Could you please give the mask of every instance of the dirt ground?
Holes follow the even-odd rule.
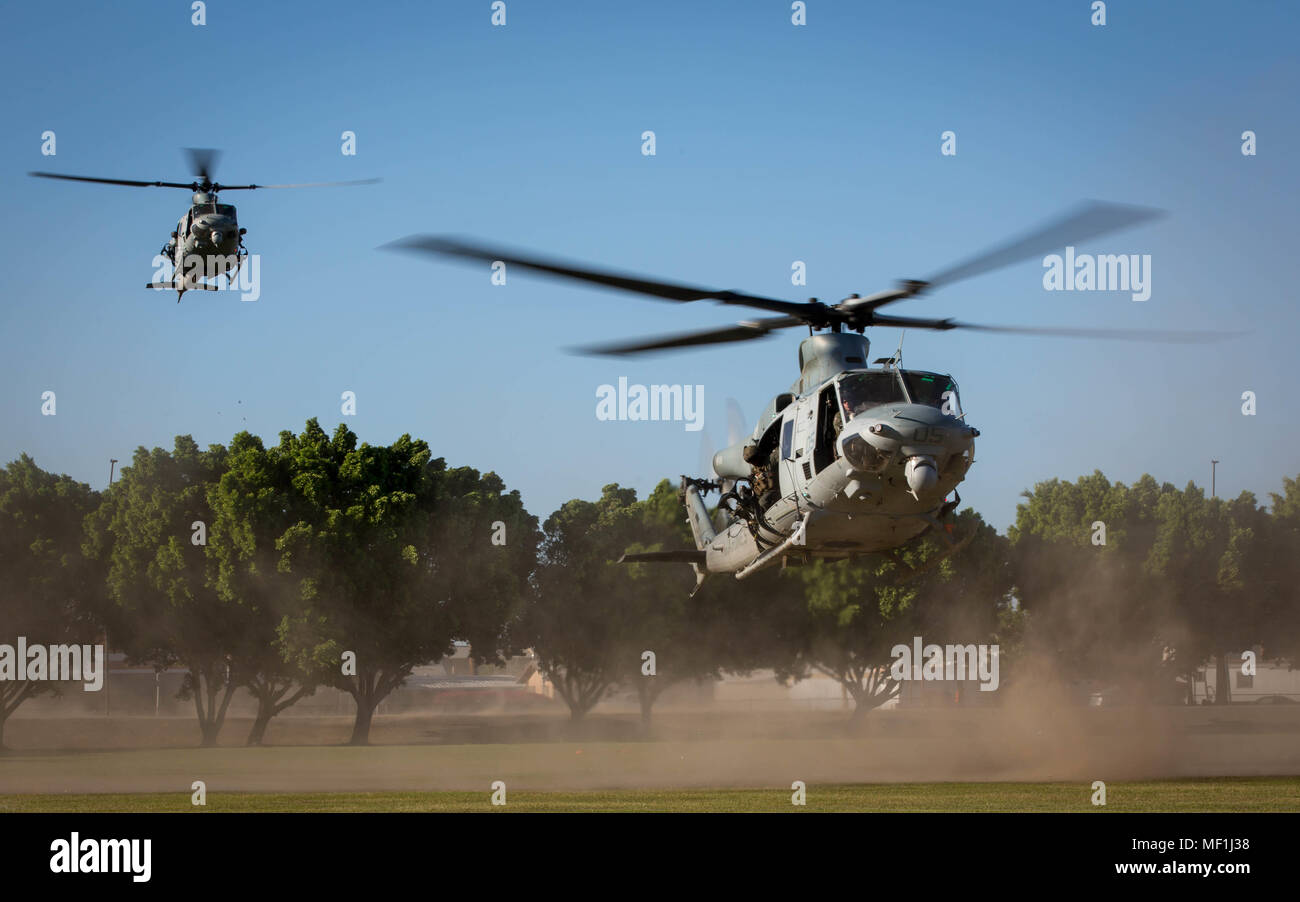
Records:
[[[645,735],[634,713],[597,713],[574,725],[562,714],[432,714],[377,717],[370,748],[343,747],[352,729],[350,717],[280,717],[269,728],[266,748],[243,748],[249,720],[228,719],[219,749],[198,749],[195,722],[188,718],[16,717],[7,726],[5,739],[12,752],[0,759],[0,793],[69,792],[175,792],[203,779],[210,790],[299,792],[413,790],[478,790],[498,779],[526,789],[787,786],[795,779],[811,783],[1127,780],[1228,776],[1300,776],[1300,706],[1241,706],[1224,708],[1160,707],[1156,708],[922,709],[877,711],[855,726],[841,712],[756,712],[685,710],[657,712],[651,733]]]

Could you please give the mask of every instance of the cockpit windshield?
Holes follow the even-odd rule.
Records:
[[[210,214],[215,214],[227,217],[231,219],[235,219],[236,215],[234,206],[229,204],[220,204],[208,202],[206,203],[193,205],[191,211],[192,215]]]
[[[948,412],[955,416],[960,415],[961,411],[957,386],[950,376],[935,373],[919,371],[902,371],[902,376],[912,403],[920,404],[942,409],[948,401]]]
[[[906,402],[897,374],[892,371],[850,373],[844,376],[839,383],[840,400],[845,422],[865,410],[885,404]]]

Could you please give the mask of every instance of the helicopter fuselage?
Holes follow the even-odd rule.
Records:
[[[957,505],[945,499],[964,478],[973,461],[975,429],[965,423],[955,382],[948,375],[901,369],[894,360],[879,368],[843,365],[866,360],[867,340],[860,335],[833,333],[812,336],[801,345],[802,376],[789,393],[774,397],[750,438],[714,456],[714,470],[719,479],[737,486],[723,496],[721,522],[711,521],[699,490],[710,485],[699,480],[683,480],[683,498],[701,559],[696,558],[697,572],[735,573],[740,579],[758,569],[790,559],[838,559],[899,548],[940,523],[939,518]]]
[[[245,255],[242,239],[245,230],[239,229],[235,205],[218,203],[215,195],[198,192],[194,196],[191,208],[180,219],[163,252],[174,264],[177,282],[182,279],[211,278],[237,271]]]

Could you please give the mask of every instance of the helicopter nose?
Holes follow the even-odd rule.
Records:
[[[905,466],[905,476],[910,490],[914,497],[919,500],[919,496],[934,487],[938,480],[937,464],[933,457],[926,455],[917,455],[909,458]]]
[[[234,234],[234,223],[226,217],[211,216],[196,220],[193,227],[195,232],[201,235],[205,234],[218,244],[221,238]]]

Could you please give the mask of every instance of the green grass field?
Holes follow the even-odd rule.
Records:
[[[790,791],[776,789],[575,791],[569,792],[507,791],[507,805],[492,806],[488,792],[260,793],[209,792],[206,807],[192,806],[189,793],[8,795],[0,799],[0,812],[653,812],[1105,812],[1257,812],[1300,811],[1300,780],[1293,778],[1216,778],[1208,779],[1108,783],[1105,807],[1091,805],[1092,787],[1084,783],[980,783],[809,785],[806,806],[792,805]]]

